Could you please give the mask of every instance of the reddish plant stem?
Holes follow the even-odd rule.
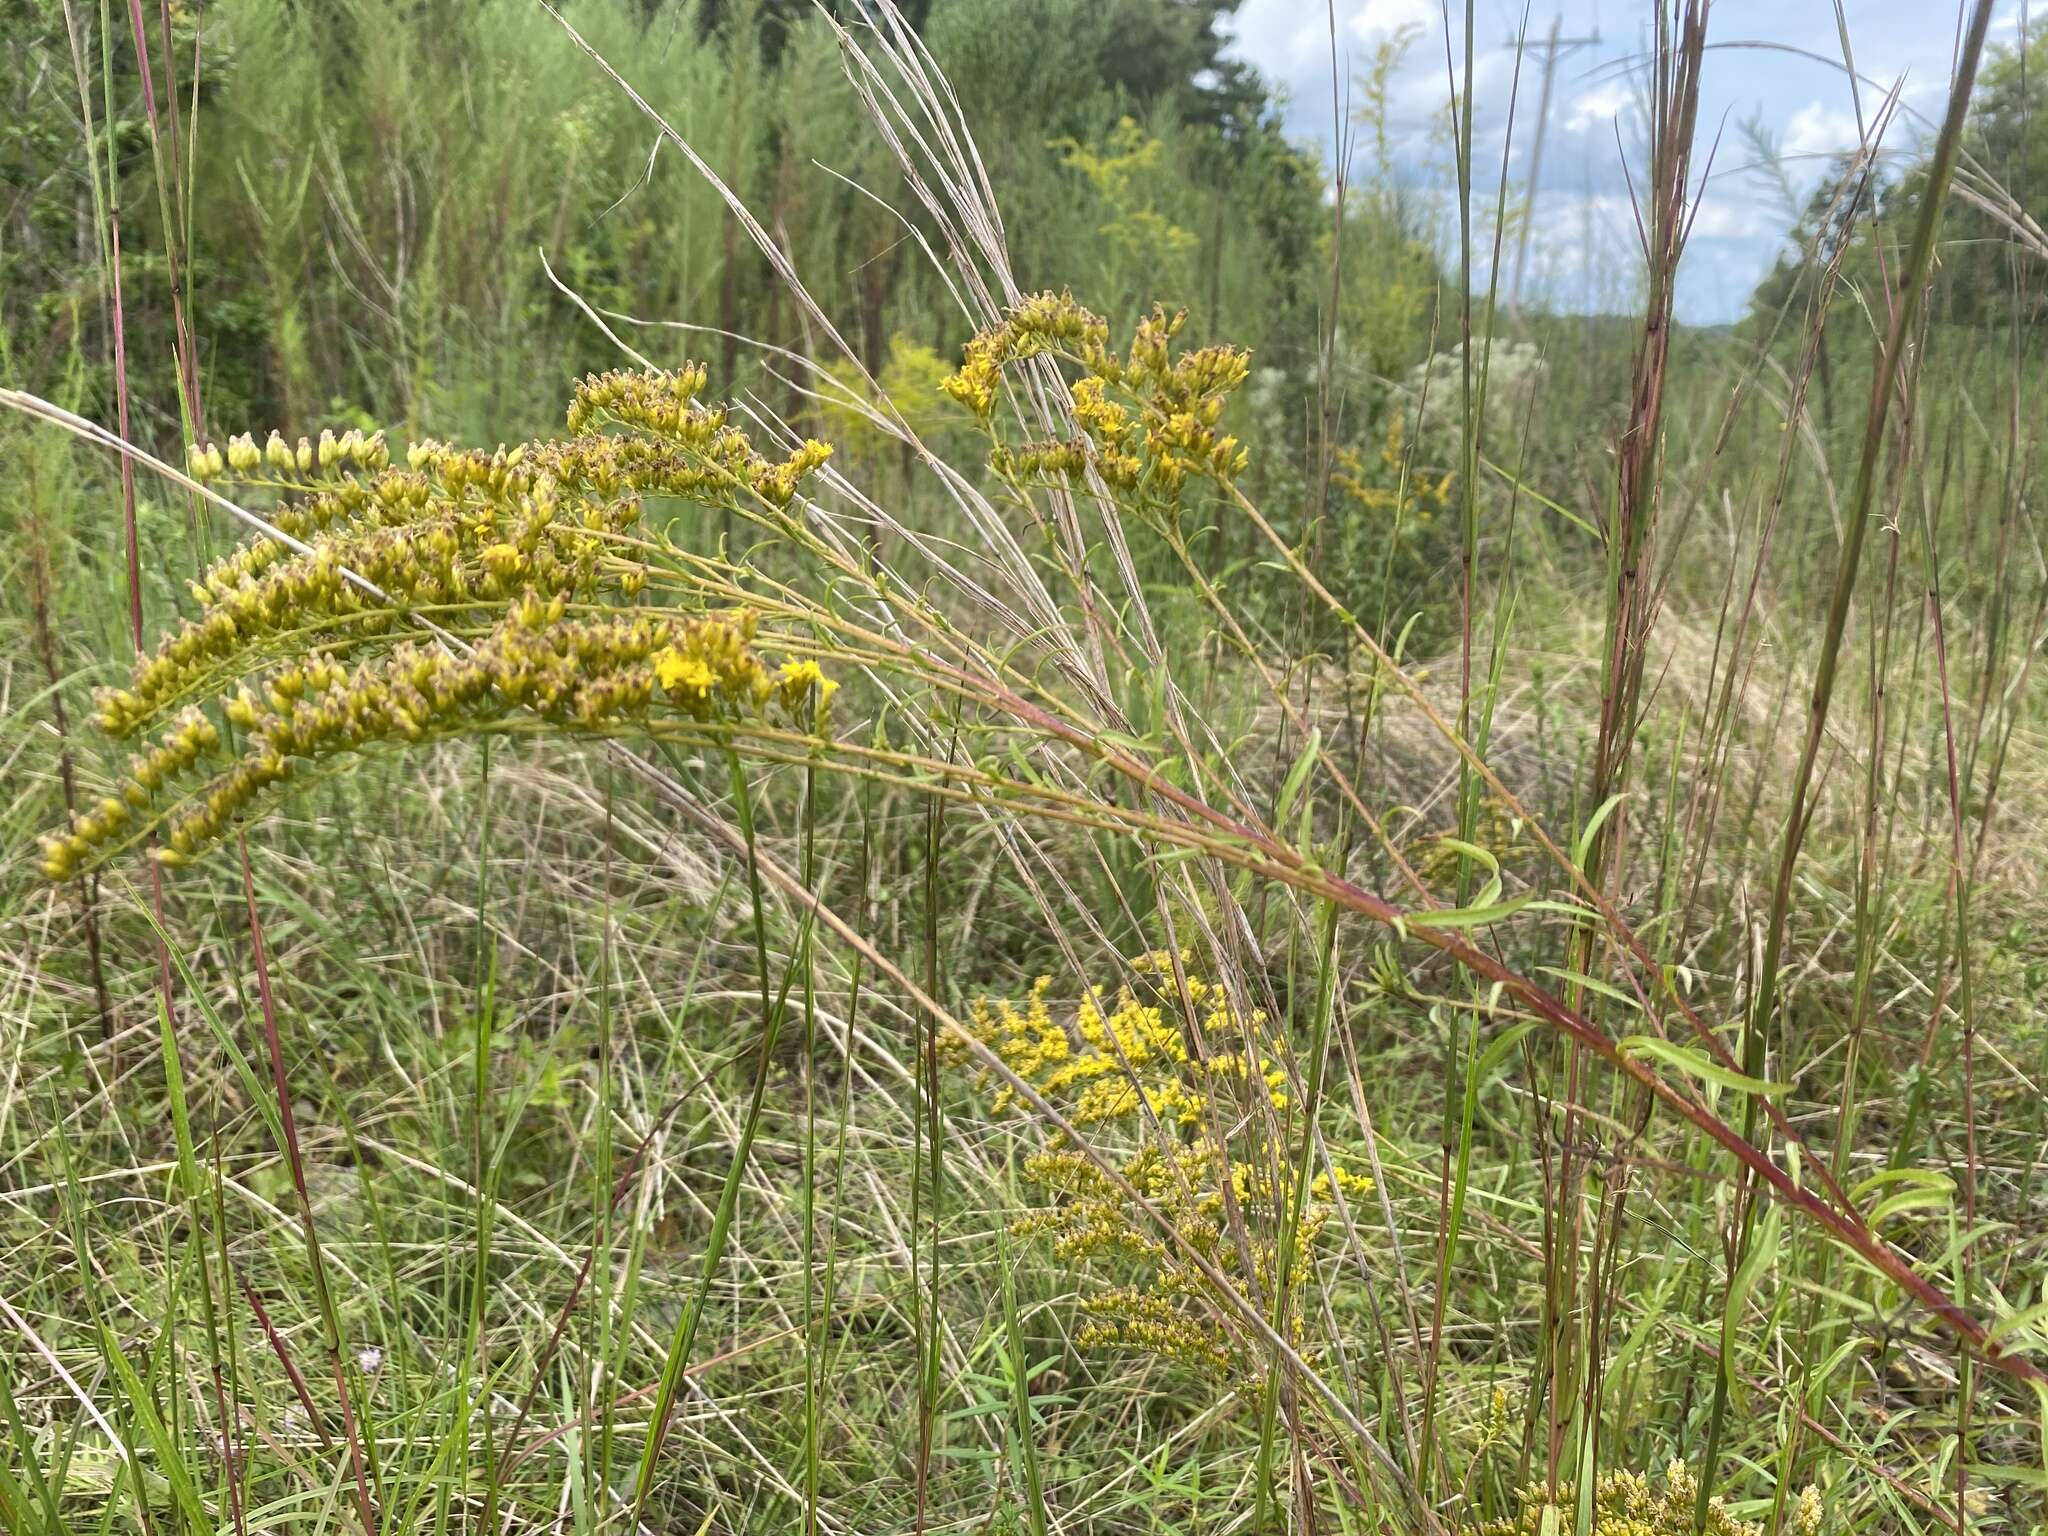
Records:
[[[322,1314],[324,1338],[337,1394],[365,1536],[375,1536],[376,1522],[365,1474],[361,1441],[355,1423],[332,1301],[327,1289],[282,1050],[275,1003],[245,841],[241,844],[243,880],[265,1042],[269,1059],[286,1157],[298,1207],[312,1275]]]
[[[265,1335],[266,1339],[285,1372],[314,1431],[320,1439],[323,1447],[331,1451],[334,1443],[323,1416],[314,1401],[308,1384],[255,1290],[243,1281],[240,1288]]]
[[[2016,1379],[2048,1385],[2048,1372],[2029,1358],[2009,1353],[1989,1335],[1987,1327],[1926,1279],[1870,1228],[1852,1204],[1826,1199],[1790,1178],[1771,1158],[1689,1092],[1683,1091],[1562,1000],[1449,930],[1437,926],[1409,923],[1410,914],[1347,880],[1309,865],[1297,851],[1226,815],[1158,775],[1151,768],[1004,689],[956,671],[955,678],[1022,720],[1116,769],[1183,812],[1249,845],[1243,864],[1329,900],[1441,952],[1460,967],[1498,985],[1546,1023],[1585,1046],[1732,1153],[1777,1198],[1814,1221],[1897,1284],[1990,1364]]]

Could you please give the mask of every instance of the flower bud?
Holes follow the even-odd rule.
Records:
[[[63,836],[51,836],[43,839],[43,872],[50,880],[60,882],[67,880],[76,872],[78,860],[71,838]]]
[[[273,429],[268,435],[264,452],[265,461],[270,467],[283,471],[289,471],[295,466],[290,446],[281,434]]]
[[[262,453],[257,447],[251,434],[245,432],[231,438],[227,453],[228,463],[237,474],[245,474],[257,468],[262,463]]]

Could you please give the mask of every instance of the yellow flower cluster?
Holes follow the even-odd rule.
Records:
[[[331,477],[348,472],[375,472],[390,463],[382,431],[367,436],[357,429],[350,429],[339,435],[324,429],[317,442],[301,435],[295,448],[279,433],[272,430],[265,445],[259,449],[250,433],[233,436],[224,450],[219,444],[192,444],[188,450],[188,472],[202,483],[230,474],[245,479],[265,470],[296,481]]]
[[[1136,1264],[1144,1282],[1112,1285],[1088,1298],[1081,1342],[1131,1347],[1201,1367],[1223,1378],[1249,1377],[1256,1369],[1257,1347],[1215,1316],[1214,1283],[1186,1250],[1200,1254],[1238,1290],[1269,1305],[1277,1285],[1296,1295],[1311,1276],[1316,1239],[1335,1209],[1336,1197],[1364,1194],[1371,1181],[1342,1169],[1315,1177],[1295,1221],[1285,1275],[1278,1235],[1287,1223],[1294,1183],[1256,1134],[1258,1099],[1277,1112],[1289,1109],[1285,1046],[1261,1011],[1239,1012],[1220,987],[1187,970],[1193,956],[1154,952],[1131,962],[1138,984],[1121,987],[1112,1004],[1092,988],[1062,1020],[1050,1006],[1051,978],[1041,978],[1022,1001],[975,1002],[969,1030],[1077,1126],[1093,1127],[1122,1143],[1114,1158],[1121,1177],[1168,1220],[1181,1241],[1169,1243],[1094,1160],[1059,1140],[1026,1160],[1025,1171],[1045,1202],[1015,1224],[1018,1234],[1042,1237],[1069,1263],[1098,1258]],[[996,1084],[990,1102],[998,1112],[1018,1102],[1008,1084]],[[983,1069],[976,1085],[989,1090],[994,1074]],[[949,1050],[956,1063],[968,1058],[958,1041]]]
[[[395,470],[299,509],[301,522],[337,524],[314,535],[305,554],[265,538],[218,561],[193,588],[202,610],[139,662],[129,688],[104,690],[97,698],[100,727],[127,737],[179,700],[214,688],[223,675],[275,647],[362,643],[390,630],[406,610],[435,612],[443,624],[474,624],[529,589],[570,601],[589,601],[600,591],[606,543],[631,527],[641,511],[637,499],[568,495],[554,478],[476,456],[444,452],[433,475]]]
[[[1082,1348],[1125,1348],[1193,1366],[1225,1381],[1241,1374],[1243,1362],[1236,1339],[1211,1318],[1184,1305],[1176,1296],[1134,1286],[1114,1286],[1089,1297],[1082,1305],[1089,1318],[1075,1335]]]
[[[1642,1473],[1624,1469],[1604,1474],[1594,1486],[1592,1536],[1693,1536],[1699,1485],[1683,1462],[1673,1459],[1667,1466],[1661,1491]],[[1516,1515],[1473,1527],[1474,1536],[1542,1536],[1547,1531],[1572,1527],[1577,1497],[1573,1485],[1564,1482],[1553,1491],[1538,1485],[1520,1490]],[[1706,1536],[1761,1536],[1760,1527],[1732,1517],[1719,1498],[1712,1498],[1707,1507]],[[1799,1495],[1792,1521],[1796,1536],[1819,1536],[1823,1508],[1818,1490],[1810,1485]]]
[[[1502,1383],[1495,1383],[1489,1395],[1487,1410],[1479,1428],[1479,1444],[1482,1449],[1505,1441],[1514,1427],[1514,1420],[1521,1407],[1521,1395]]]
[[[97,695],[96,723],[117,739],[157,730],[155,744],[132,758],[122,790],[44,842],[45,873],[67,879],[161,824],[165,858],[189,858],[228,831],[262,792],[339,753],[469,729],[527,710],[564,729],[610,730],[660,705],[697,719],[731,718],[779,707],[803,728],[822,730],[834,685],[811,660],[792,659],[773,672],[755,652],[752,614],[697,617],[635,606],[647,567],[622,555],[646,494],[738,507],[748,496],[783,506],[831,449],[808,441],[779,463],[763,457],[723,413],[692,404],[702,369],[586,378],[570,408],[571,435],[486,452],[421,441],[394,467],[380,437],[351,432],[292,450],[275,434],[266,450],[245,435],[195,454],[195,466],[285,493],[272,521],[291,540],[261,536],[216,562],[191,589],[199,610],[138,663],[129,684]],[[441,631],[480,636],[466,656],[442,645],[424,622]],[[225,746],[222,723],[241,733],[236,753]]]
[[[695,402],[708,381],[708,369],[690,362],[678,370],[663,372],[614,370],[601,375],[587,375],[576,387],[566,418],[569,432],[580,433],[605,415],[658,436],[679,436],[705,412]]]
[[[1012,448],[998,443],[990,461],[996,472],[1010,479],[1055,478],[1078,482],[1092,467],[1113,490],[1171,500],[1191,477],[1226,484],[1245,469],[1249,457],[1236,438],[1221,431],[1227,399],[1247,378],[1250,356],[1238,347],[1212,346],[1173,356],[1172,344],[1187,316],[1158,308],[1138,326],[1123,357],[1110,350],[1108,326],[1064,294],[1045,294],[1025,300],[999,325],[972,338],[965,349],[961,368],[941,386],[988,424],[1004,366],[1015,360],[1051,353],[1079,364],[1083,375],[1072,384],[1075,417],[1084,435],[1070,442],[1037,442]]]
[[[1450,507],[1455,474],[1447,470],[1433,479],[1408,461],[1404,417],[1397,411],[1390,414],[1380,447],[1371,460],[1355,448],[1341,447],[1336,451],[1331,483],[1339,493],[1367,512],[1398,514],[1407,526],[1426,525]]]
[[[563,731],[606,733],[646,716],[659,703],[699,720],[733,719],[779,705],[804,727],[821,718],[833,687],[812,661],[791,661],[772,673],[753,650],[754,615],[748,611],[683,620],[645,614],[586,620],[569,618],[559,597],[545,602],[530,590],[466,655],[408,641],[352,669],[325,655],[288,663],[265,676],[260,694],[244,686],[221,702],[222,714],[245,734],[241,753],[168,808],[158,858],[181,864],[221,839],[264,792],[347,752],[471,731],[523,711]],[[134,758],[123,793],[45,844],[45,872],[60,880],[89,867],[131,826],[131,812],[150,812],[177,780],[222,749],[221,734],[204,714],[192,709],[152,752]]]
[[[941,382],[940,388],[986,423],[990,419],[1003,368],[1010,362],[1053,352],[1076,357],[1089,369],[1110,362],[1108,324],[1076,302],[1070,292],[1045,292],[1027,297],[1014,307],[1002,323],[972,337],[964,348],[962,368]]]
[[[1049,440],[1021,445],[1013,449],[1000,444],[991,449],[989,465],[1006,480],[1077,479],[1085,475],[1089,461],[1086,452],[1078,443]]]
[[[727,410],[696,405],[692,399],[704,386],[705,370],[692,364],[677,372],[638,371],[587,376],[577,388],[567,418],[572,441],[552,446],[545,462],[558,476],[588,482],[609,495],[611,482],[637,490],[698,500],[751,492],[778,509],[788,504],[803,481],[831,457],[831,445],[806,438],[780,463],[760,455],[745,432],[731,423]],[[591,428],[610,422],[639,435],[621,439],[589,435]]]

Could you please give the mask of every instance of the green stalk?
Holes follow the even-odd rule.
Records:
[[[191,1130],[180,1057],[168,1007],[159,995],[160,1045],[176,1146],[180,1186],[185,1198],[187,1224],[192,1241],[200,1246],[199,1290],[218,1424],[223,1473],[232,1520],[238,1534],[246,1529],[233,1451],[234,1420],[229,1410],[222,1360],[222,1341],[206,1239],[210,1225],[204,1218],[205,1200]],[[212,1234],[220,1243],[225,1264],[225,1229],[212,1225]]]
[[[1048,1536],[1048,1518],[1037,1451],[1030,1385],[1030,1368],[1024,1345],[1016,1295],[1015,1268],[1008,1243],[1008,1234],[997,1226],[998,1260],[1002,1274],[1005,1337],[1011,1392],[1011,1403],[1018,1458],[1025,1486],[1026,1514],[1031,1536]]]
[[[804,1034],[803,1065],[803,1105],[804,1127],[800,1200],[803,1289],[801,1320],[805,1368],[803,1418],[804,1474],[803,1536],[817,1536],[821,1473],[820,1419],[823,1381],[820,1373],[821,1353],[814,1304],[817,1154],[815,1078],[817,1023],[812,946],[813,925],[804,921],[796,964],[801,978]],[[807,888],[816,889],[816,768],[806,765],[802,820],[801,877]]]
[[[5,1515],[9,1529],[30,1532],[36,1529],[29,1520],[31,1494],[42,1509],[41,1529],[45,1536],[63,1536],[64,1526],[59,1515],[57,1485],[42,1470],[44,1460],[20,1413],[12,1389],[6,1357],[0,1355],[0,1419],[14,1455],[13,1465],[19,1467],[27,1488],[8,1469],[8,1463],[0,1460],[0,1515]],[[56,1470],[61,1473],[63,1457],[56,1458]]]
[[[1925,182],[1911,245],[1901,273],[1901,289],[1873,385],[1854,487],[1846,507],[1846,526],[1808,709],[1807,730],[1794,777],[1753,1005],[1745,1014],[1741,1058],[1745,1075],[1762,1077],[1765,1036],[1773,1015],[1794,877],[1809,817],[1808,801],[1835,683],[1838,662],[1873,501],[1888,415],[1904,351],[1916,332],[1932,264],[1935,241],[1955,165],[1977,71],[1993,9],[1993,0],[1977,0],[1960,54],[1946,115]],[[1718,1373],[1700,1478],[1695,1522],[1704,1531],[1728,1404],[1728,1371]],[[1742,1206],[1730,1269],[1730,1286],[1748,1254],[1758,1203],[1754,1191]],[[1743,1139],[1755,1142],[1757,1098],[1745,1096]]]
[[[918,1127],[926,1160],[930,1210],[931,1250],[926,1276],[927,1296],[917,1303],[916,1247],[918,1222],[915,1150],[913,1159],[912,1280],[920,1363],[918,1450],[916,1469],[916,1531],[922,1536],[928,1522],[930,1463],[934,1451],[943,1331],[939,1307],[943,1158],[943,1121],[937,1020],[925,1017],[921,1052],[923,1115]],[[939,872],[944,799],[930,796],[927,801],[923,922],[927,993],[940,998],[938,912],[940,897]]]
[[[861,997],[865,956],[856,948],[851,966],[841,1076],[841,1094],[834,1150],[833,1185],[819,1310],[829,1328],[837,1303],[837,1266],[848,1130],[852,1114],[853,1044]],[[874,840],[872,812],[872,783],[862,782],[859,793],[861,832],[856,876],[857,908],[870,932],[878,927],[871,892]],[[830,1380],[833,1365],[845,1349],[844,1344],[820,1368]]]
[[[632,1520],[637,1524],[644,1512],[677,1397],[710,1290],[726,1248],[744,1174],[758,1128],[787,997],[787,978],[781,996],[773,996],[766,932],[766,900],[755,850],[755,822],[750,790],[738,752],[729,746],[726,752],[747,864],[763,1025],[756,1071],[748,1107],[716,1208],[698,1284],[677,1323],[667,1356],[636,1480]]]
[[[596,1339],[592,1355],[598,1366],[585,1374],[592,1393],[609,1384],[612,1355],[612,1262],[614,1190],[613,1085],[612,932],[612,859],[614,820],[613,779],[608,759],[605,776],[605,859],[599,959],[597,1097],[598,1128],[594,1167],[594,1248],[598,1256],[594,1303],[596,1311]],[[588,1436],[583,1447],[586,1485],[593,1483],[595,1517],[602,1521],[610,1500],[609,1470],[603,1456],[607,1434]],[[613,1394],[607,1394],[604,1420],[607,1431]]]
[[[1475,59],[1475,5],[1466,0],[1463,19],[1464,69],[1456,103],[1457,177],[1460,235],[1461,484],[1460,493],[1462,517],[1459,698],[1457,728],[1459,741],[1472,741],[1472,675],[1478,523],[1477,464],[1479,449],[1472,364],[1473,320],[1472,295],[1472,87]],[[1452,1168],[1458,1157],[1455,1128],[1459,1053],[1455,1030],[1447,1030],[1444,1043],[1439,1178],[1439,1210],[1431,1323],[1424,1372],[1421,1441],[1415,1484],[1422,1500],[1430,1501],[1439,1393],[1438,1381],[1451,1252]],[[1469,844],[1476,819],[1476,779],[1469,761],[1460,756],[1457,807],[1460,839]],[[1457,903],[1462,906],[1468,892],[1466,863],[1460,858]]]
[[[1336,941],[1338,910],[1334,902],[1324,902],[1309,1074],[1303,1109],[1302,1143],[1294,1171],[1294,1186],[1275,1237],[1275,1262],[1272,1285],[1272,1324],[1276,1335],[1285,1339],[1293,1322],[1289,1308],[1292,1292],[1289,1280],[1296,1262],[1300,1222],[1306,1209],[1317,1149],[1316,1126],[1322,1100],[1338,973]],[[1262,1389],[1260,1445],[1255,1466],[1256,1499],[1254,1533],[1265,1530],[1269,1520],[1282,1529],[1273,1469],[1279,1406],[1286,1379],[1278,1353],[1274,1353]]]
[[[480,746],[476,953],[481,989],[473,1027],[471,1090],[472,1161],[475,1202],[475,1230],[463,1355],[465,1369],[474,1362],[476,1389],[473,1395],[464,1377],[456,1413],[454,1490],[467,1487],[470,1458],[469,1420],[473,1411],[480,1412],[484,1468],[484,1528],[495,1529],[498,1497],[490,1399],[488,1347],[485,1328],[494,1205],[495,1169],[490,1155],[491,1111],[490,1093],[491,1037],[494,1029],[497,950],[488,922],[491,837],[491,739],[486,735]],[[438,1514],[443,1529],[446,1525],[449,1489],[444,1484]]]

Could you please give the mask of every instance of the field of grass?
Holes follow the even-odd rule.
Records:
[[[2039,236],[2004,128],[2036,87],[1968,5],[1954,74],[1910,163],[1846,162],[1742,326],[1691,331],[1671,311],[1708,130],[1693,119],[1719,18],[1685,0],[1655,10],[1633,170],[1644,240],[1625,315],[1506,314],[1488,250],[1521,198],[1454,109],[1433,211],[1372,155],[1392,54],[1355,82],[1361,158],[1340,179],[1282,139],[1259,84],[1217,63],[1208,4],[639,2],[15,3],[0,14],[24,71],[0,88],[0,826],[0,1529],[26,1533],[1469,1533],[1473,1536],[2039,1536],[2048,1522],[2048,730],[2034,664],[2047,634]]]

